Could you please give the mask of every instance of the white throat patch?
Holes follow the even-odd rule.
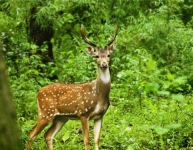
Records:
[[[99,76],[102,82],[105,83],[109,83],[110,81],[110,76],[109,69],[104,69],[106,70],[99,69]]]

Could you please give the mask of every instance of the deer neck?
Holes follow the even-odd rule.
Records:
[[[98,95],[98,96],[106,98],[109,97],[110,89],[111,80],[110,79],[110,73],[109,68],[102,68],[98,67],[98,74],[96,82],[96,87]]]

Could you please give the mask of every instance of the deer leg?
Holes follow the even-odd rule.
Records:
[[[33,128],[29,135],[29,138],[27,146],[27,150],[30,150],[32,145],[32,143],[35,138],[45,127],[49,122],[48,120],[41,120],[39,121],[38,119],[38,121],[34,127]]]
[[[100,133],[102,125],[103,118],[101,118],[97,120],[94,120],[94,136],[95,146],[95,150],[99,150],[99,145]]]
[[[50,128],[46,131],[45,135],[44,135],[46,142],[47,145],[49,150],[54,150],[53,145],[53,139],[54,137],[63,126],[68,120],[69,119],[65,119],[59,120],[59,117],[55,117],[55,119],[54,119],[52,124]]]
[[[84,140],[85,150],[89,150],[89,141],[90,143],[89,134],[89,123],[88,118],[84,118],[86,117],[82,118],[81,119],[82,128]]]

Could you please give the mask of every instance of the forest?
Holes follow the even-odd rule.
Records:
[[[111,78],[110,106],[104,117],[103,122],[100,139],[100,150],[188,150],[193,149],[193,61],[193,0],[43,0],[0,0],[0,39],[7,69],[8,80],[17,117],[17,123],[19,128],[21,145],[19,149],[26,149],[26,144],[28,140],[28,136],[37,119],[37,106],[36,97],[38,90],[46,85],[56,82],[69,83],[81,83],[90,81],[96,78],[97,74],[96,59],[90,56],[86,49],[88,45],[83,40],[80,33],[80,28],[82,24],[90,40],[103,48],[115,32],[115,24],[118,28],[118,34],[115,40],[116,47],[111,56],[110,66]],[[84,149],[83,135],[76,132],[81,126],[80,121],[69,121],[54,138],[54,148],[57,150],[63,149],[67,150]],[[32,148],[34,150],[43,150],[47,149],[44,139],[45,130],[35,138]],[[90,135],[90,149],[94,149],[93,122],[89,121],[91,130]]]

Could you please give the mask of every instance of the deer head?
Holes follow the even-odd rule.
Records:
[[[116,31],[114,35],[113,35],[111,40],[108,42],[104,48],[101,48],[94,43],[89,40],[87,36],[83,31],[83,26],[81,26],[81,28],[80,32],[83,38],[86,43],[92,46],[93,47],[87,47],[87,52],[88,50],[89,54],[97,58],[97,61],[98,67],[103,68],[108,68],[109,62],[110,58],[109,60],[110,55],[113,51],[115,47],[115,44],[112,44],[114,41],[117,35],[118,31],[118,27],[116,25]]]

